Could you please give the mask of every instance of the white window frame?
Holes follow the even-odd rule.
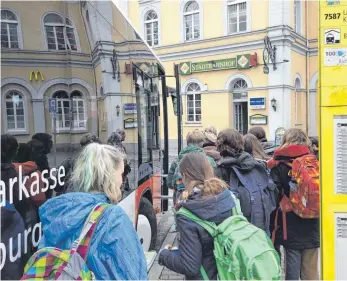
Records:
[[[56,128],[57,132],[71,132],[84,132],[88,130],[88,126],[87,121],[88,121],[87,114],[87,108],[86,103],[85,96],[81,91],[77,90],[82,96],[82,98],[71,98],[71,94],[75,91],[73,91],[70,93],[63,89],[54,92],[51,97],[54,98],[55,94],[59,92],[65,92],[69,98],[57,98],[57,103],[61,103],[61,108],[65,108],[63,106],[64,101],[68,101],[69,103],[69,111],[70,123],[70,127],[66,127],[66,126],[63,127],[59,126],[59,123],[57,119],[56,121]],[[85,120],[84,121],[84,127],[75,127],[74,125],[76,120],[75,119],[74,121],[72,108],[74,101],[78,102],[79,101],[83,101],[83,108]],[[63,124],[65,124],[65,114],[62,114]],[[77,113],[78,118],[77,123],[79,124],[80,120],[79,119],[79,111],[78,109],[76,115]],[[54,125],[54,120],[52,116],[52,130]]]
[[[296,33],[301,34],[302,34],[303,26],[303,10],[302,1],[300,0],[294,0],[294,29]]]
[[[203,1],[201,0],[193,0],[198,4],[199,8],[198,12],[199,14],[199,38],[192,39],[188,40],[186,40],[185,23],[185,15],[187,15],[187,13],[185,13],[186,5],[187,7],[188,3],[194,1],[192,0],[179,0],[181,1],[180,6],[180,17],[181,37],[181,42],[183,43],[187,42],[185,43],[193,42],[199,40],[203,40],[204,38],[203,33],[204,35],[203,20],[203,12],[204,14],[203,7]],[[192,12],[195,13],[195,12],[196,11]]]
[[[29,134],[28,117],[27,102],[27,98],[25,94],[19,90],[15,89],[10,89],[4,93],[3,96],[3,101],[2,99],[3,106],[2,110],[3,110],[5,126],[5,131],[8,133],[16,135],[19,134]],[[8,128],[7,117],[7,101],[6,96],[12,92],[16,92],[21,95],[23,104],[24,122],[24,128],[20,128],[10,129]],[[16,112],[13,113],[16,115]]]
[[[140,15],[141,21],[140,34],[142,37],[141,41],[142,40],[147,43],[146,33],[145,26],[145,20],[147,15],[150,11],[154,11],[157,15],[158,23],[158,44],[154,46],[150,46],[150,47],[155,48],[159,47],[162,45],[161,34],[161,20],[160,7],[160,3],[158,0],[158,2],[140,5]]]
[[[0,11],[6,11],[10,12],[14,14],[16,18],[16,21],[14,21],[8,22],[10,21],[5,21],[5,23],[16,23],[17,25],[18,48],[3,48],[1,47],[2,50],[19,50],[23,49],[23,45],[22,32],[20,19],[17,13],[11,9],[5,8],[4,9],[0,9]],[[7,25],[8,37],[9,35],[9,25]],[[2,24],[2,21],[1,22]]]
[[[81,52],[80,42],[79,39],[77,30],[73,20],[71,18],[65,17],[61,15],[58,13],[52,11],[44,14],[41,19],[41,26],[43,37],[44,35],[45,49],[46,51],[55,52],[69,52],[76,53]],[[59,26],[63,26],[64,41],[66,48],[65,50],[53,49],[49,49],[48,45],[48,41],[46,29],[46,26],[52,26],[54,27]],[[73,28],[76,44],[77,50],[71,50],[66,30],[66,26],[67,27]],[[45,17],[49,15],[50,14],[54,14],[58,16],[62,19],[64,23],[62,24],[55,23],[57,24],[51,23],[47,25],[44,21]],[[67,26],[65,18],[66,19],[68,19],[71,23],[71,25]],[[54,30],[55,37],[57,40],[56,33],[56,28],[52,29]],[[58,42],[56,39],[56,44],[57,46]]]
[[[198,27],[199,35],[196,39],[194,36],[195,31],[195,24],[194,17],[197,13],[198,14],[198,18],[200,18],[200,8],[199,3],[193,0],[188,2],[187,2],[185,6],[183,15],[184,31],[184,39],[186,42],[200,39],[200,19],[198,22]],[[187,40],[186,25],[187,19],[188,17],[192,17],[192,37],[194,38],[188,39]],[[191,5],[194,1],[198,6],[198,10],[188,11],[190,12],[185,11],[188,5]]]
[[[232,35],[241,34],[252,31],[251,30],[251,2],[253,1],[247,0],[224,0],[224,34],[225,36]],[[240,4],[242,3],[246,3],[246,20],[247,18],[246,25],[246,31],[244,31],[233,33],[229,33],[229,25],[228,6],[231,5]]]
[[[158,14],[153,10],[151,10],[147,12],[144,19],[144,35],[145,40],[149,46],[154,47],[158,46],[159,44],[159,36],[160,38],[159,29],[159,19]],[[151,31],[152,44],[149,44],[148,42],[147,35],[147,27],[148,23],[150,25]],[[158,42],[156,45],[154,42],[154,24],[157,23],[158,35]],[[149,13],[155,13],[157,17],[156,19],[147,20],[147,15],[148,17]]]
[[[194,81],[192,81],[186,85],[186,123],[189,124],[201,124],[202,122],[202,89],[200,84]],[[191,122],[188,118],[189,112],[188,101],[188,96],[193,96],[193,108],[194,114],[193,112],[194,120],[192,121]],[[196,112],[196,106],[195,101],[196,103],[196,94],[200,94],[200,101],[201,105],[200,108],[201,112],[199,115],[201,116],[201,120],[199,121],[196,120],[196,115],[198,115]],[[199,86],[200,90],[201,91],[194,91],[188,92],[188,87],[192,84],[196,84]]]

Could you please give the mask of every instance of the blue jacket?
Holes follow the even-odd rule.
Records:
[[[147,273],[147,266],[146,261],[142,247],[136,232],[129,218],[120,207],[115,205],[105,210],[101,217],[95,230],[89,250],[87,261],[88,268],[95,274],[96,279],[101,280],[148,280]],[[75,192],[62,195],[48,200],[45,204],[40,207],[39,211],[42,224],[43,236],[39,246],[40,249],[44,247],[56,247],[62,249],[71,249],[73,241],[77,239],[90,212],[99,203],[110,203],[104,194],[92,194]]]

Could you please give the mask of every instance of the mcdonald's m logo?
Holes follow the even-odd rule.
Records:
[[[30,74],[29,80],[32,81],[34,76],[35,81],[36,80],[37,82],[40,74],[41,80],[42,81],[44,81],[44,77],[42,73],[39,71],[32,71]]]

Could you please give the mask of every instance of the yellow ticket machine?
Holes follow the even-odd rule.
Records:
[[[320,0],[319,15],[319,92],[320,114],[320,135],[321,211],[321,256],[322,280],[347,280],[347,0],[336,1],[328,1]]]

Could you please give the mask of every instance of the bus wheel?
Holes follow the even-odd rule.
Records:
[[[148,199],[143,197],[140,202],[139,213],[138,218],[137,229],[137,233],[140,239],[142,246],[145,251],[153,250],[155,246],[156,242],[157,232],[157,224],[156,217],[153,206]]]

